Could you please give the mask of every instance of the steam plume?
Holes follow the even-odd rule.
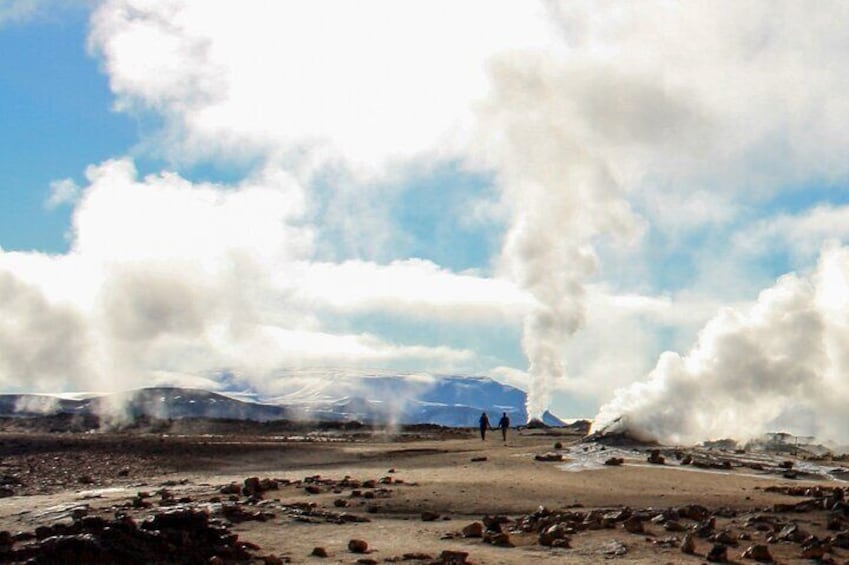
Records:
[[[522,346],[529,363],[529,383],[527,409],[530,419],[539,418],[549,405],[552,393],[567,373],[562,351],[567,341],[583,324],[585,303],[585,285],[597,270],[596,245],[600,236],[611,235],[630,242],[640,233],[641,223],[630,210],[624,187],[607,164],[607,155],[593,149],[574,125],[585,119],[586,94],[598,75],[530,56],[519,65],[504,62],[494,68],[495,94],[481,115],[491,141],[484,146],[500,175],[499,179],[507,205],[514,211],[502,251],[502,265],[518,284],[536,299],[536,305],[525,318]],[[642,93],[648,85],[623,82],[622,100],[611,102],[609,112],[621,112],[619,105],[632,103],[627,98]],[[658,90],[655,100],[662,110],[666,97]],[[624,127],[634,127],[623,115]]]
[[[602,407],[596,419],[596,428],[612,431],[626,429],[641,436],[672,443],[685,443],[728,437],[744,440],[771,431],[785,431],[844,443],[849,441],[849,432],[845,424],[845,407],[849,399],[849,382],[846,377],[849,359],[849,248],[830,245],[823,250],[817,269],[810,276],[784,275],[770,288],[762,292],[754,305],[747,309],[724,309],[705,326],[693,348],[684,356],[669,352],[663,354],[647,380],[618,391],[613,399]]]

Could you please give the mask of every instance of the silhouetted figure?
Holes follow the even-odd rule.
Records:
[[[486,431],[490,428],[490,423],[487,414],[483,411],[479,420],[481,439],[485,440]]]
[[[510,420],[506,413],[507,412],[503,412],[502,416],[499,421],[498,426],[502,432],[503,441],[507,442],[506,441],[507,430],[510,426]]]

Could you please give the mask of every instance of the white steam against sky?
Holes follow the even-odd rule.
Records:
[[[600,411],[598,424],[621,421],[647,435],[676,442],[759,432],[778,425],[846,440],[838,406],[849,401],[846,375],[849,253],[841,246],[847,209],[838,199],[803,211],[782,209],[776,201],[801,199],[812,185],[834,197],[849,179],[849,73],[843,72],[849,51],[846,3],[725,2],[649,3],[484,1],[419,3],[322,1],[302,3],[106,0],[92,14],[89,47],[108,77],[117,110],[157,124],[130,154],[89,167],[86,183],[54,182],[49,206],[74,206],[69,252],[57,256],[0,251],[0,386],[20,389],[22,374],[36,390],[106,389],[208,377],[225,368],[262,390],[281,367],[343,365],[495,373],[528,389],[528,412],[535,417],[564,394]],[[496,196],[480,205],[504,226],[499,253],[475,271],[457,272],[421,258],[382,260],[400,234],[386,205],[412,175],[448,164],[492,179]],[[470,345],[388,338],[355,328],[352,317],[385,316],[475,330],[489,325],[520,333],[529,368],[494,365],[491,355]],[[172,171],[140,177],[133,156],[154,156],[179,167],[212,163],[248,172],[232,184],[195,183]],[[764,264],[777,241],[795,273],[778,278]],[[470,209],[452,220],[469,222]]]

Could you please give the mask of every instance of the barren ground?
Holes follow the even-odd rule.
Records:
[[[444,550],[467,552],[469,564],[541,563],[703,563],[714,542],[708,537],[726,529],[729,562],[755,563],[740,556],[749,545],[764,544],[779,563],[814,563],[807,556],[817,555],[821,562],[849,563],[849,515],[835,492],[847,486],[843,481],[823,478],[786,478],[774,469],[743,466],[744,454],[718,452],[710,456],[727,462],[728,470],[709,470],[682,464],[665,448],[666,465],[647,465],[645,449],[633,446],[611,451],[625,455],[622,466],[575,466],[587,449],[603,456],[599,446],[579,445],[580,437],[552,430],[511,430],[506,444],[493,434],[484,443],[471,431],[427,429],[401,433],[331,430],[309,433],[265,434],[232,433],[169,435],[150,433],[69,433],[7,432],[0,434],[0,475],[10,496],[0,499],[0,528],[13,535],[84,516],[130,516],[139,522],[152,515],[179,508],[201,509],[222,520],[241,540],[255,544],[256,559],[273,555],[291,563],[435,563]],[[540,544],[538,529],[546,511],[530,517],[539,507],[579,516],[568,536],[570,548],[553,548]],[[460,535],[461,529],[488,516],[507,518],[502,527],[511,548]],[[251,478],[270,479],[259,496],[228,492],[224,486]],[[695,531],[707,521],[663,511],[692,505],[704,506],[715,523],[708,530]],[[622,522],[629,513],[638,516],[643,532],[631,534]],[[368,542],[368,554],[351,553],[347,546],[352,538]],[[683,554],[679,543],[688,532],[694,537],[695,554]],[[563,456],[563,463],[536,461],[535,455],[553,451]],[[328,558],[310,556],[314,547],[325,548]],[[34,542],[23,535],[14,544],[15,549]],[[824,461],[822,466],[840,469],[843,462]],[[794,496],[768,487],[792,487]],[[781,536],[794,523],[798,533]],[[826,491],[798,489],[819,486]]]

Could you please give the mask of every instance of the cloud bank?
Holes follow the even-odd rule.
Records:
[[[299,3],[106,0],[92,10],[89,47],[109,79],[117,108],[145,124],[134,154],[91,166],[83,187],[57,180],[49,202],[74,206],[70,252],[56,256],[11,252],[0,253],[3,309],[0,382],[12,389],[28,374],[37,389],[96,387],[213,375],[226,368],[259,385],[283,365],[373,365],[496,373],[526,383],[532,416],[567,395],[606,422],[619,416],[645,433],[677,441],[747,433],[790,422],[841,438],[830,401],[843,395],[840,293],[845,252],[839,243],[818,254],[826,239],[845,241],[843,193],[848,177],[849,75],[842,71],[849,49],[845,3],[641,3],[473,1],[457,5],[379,1]],[[407,228],[391,217],[415,178],[451,166],[493,186],[466,209],[448,211],[441,222],[470,223],[481,209],[494,216],[500,250],[469,273],[402,253]],[[202,182],[183,172],[214,164],[239,178],[228,183]],[[518,332],[527,365],[497,351]],[[160,158],[164,171],[140,176],[135,161]],[[833,388],[832,397],[818,393],[822,382]]]

